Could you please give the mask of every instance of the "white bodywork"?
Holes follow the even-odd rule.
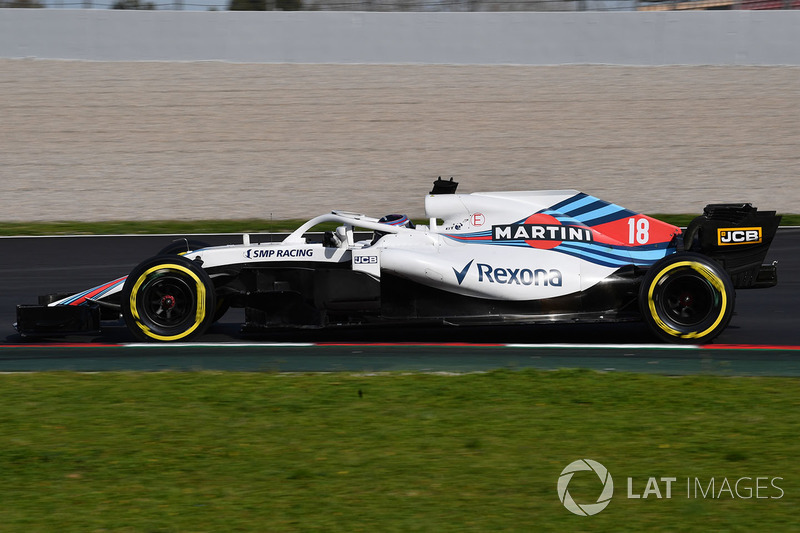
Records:
[[[626,262],[626,251],[615,252],[620,256],[613,265],[591,260],[591,251],[586,252],[589,259],[529,246],[498,246],[486,236],[468,240],[470,235],[489,235],[494,226],[513,224],[581,193],[573,190],[557,191],[495,192],[484,193],[426,195],[425,208],[431,224],[412,228],[382,224],[378,219],[355,213],[336,211],[312,219],[278,243],[250,243],[250,235],[244,235],[242,244],[211,247],[186,253],[188,259],[201,258],[204,269],[236,264],[281,262],[326,263],[350,262],[353,270],[362,271],[376,278],[384,271],[428,286],[471,297],[507,300],[537,300],[562,296],[585,290],[606,278]],[[99,299],[121,291],[125,277],[59,301],[49,305],[69,305],[78,298]],[[338,223],[333,246],[307,242],[304,235],[318,225],[327,222]],[[386,234],[376,242],[354,240],[354,228]],[[101,294],[92,294],[100,287],[105,287]],[[665,253],[654,254],[656,259]]]

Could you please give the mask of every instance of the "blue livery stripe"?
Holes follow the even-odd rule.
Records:
[[[607,223],[616,221],[625,218],[635,216],[639,214],[632,211],[626,209],[622,209],[614,213],[589,220],[586,220],[584,223],[589,226],[596,226]]]
[[[618,206],[608,204],[599,209],[596,209],[590,212],[583,213],[579,215],[572,215],[583,223],[588,225],[587,221],[608,216],[618,214],[622,209]]]
[[[556,250],[561,251],[570,252],[574,255],[581,257],[600,259],[613,262],[620,265],[633,263],[634,261],[629,255],[612,253],[595,248],[581,248],[563,245],[556,248]]]
[[[578,193],[578,194],[554,205],[549,208],[550,210],[557,211],[564,211],[567,206],[571,208],[575,207],[579,207],[585,204],[597,199],[584,193]],[[575,204],[574,206],[571,204]]]
[[[581,216],[607,207],[609,204],[601,200],[593,199],[594,201],[577,208],[572,207],[571,205],[569,209],[564,209],[564,213],[569,215],[580,220],[582,218]]]
[[[587,256],[604,258],[604,260],[613,260],[623,264],[649,265],[668,255],[669,249],[658,249],[642,250],[635,248],[608,249],[608,248],[595,245],[583,245],[580,243],[565,243],[556,248],[556,250],[568,250],[579,255],[583,254],[587,254]]]
[[[585,227],[589,227],[577,219],[562,213],[545,211],[541,214],[546,214],[552,216],[562,223],[562,225],[568,226]]]
[[[639,214],[621,206],[601,200],[595,197],[582,193],[567,200],[558,203],[540,212],[550,215],[560,220],[564,217],[569,217],[579,223],[590,227],[618,220]]]
[[[561,253],[602,266],[616,268],[630,264],[630,261],[616,261],[611,259],[607,259],[597,256],[593,256],[584,252],[575,251],[567,249],[561,249],[557,248],[553,250]]]
[[[600,200],[595,197],[587,195],[562,207],[557,208],[552,206],[551,209],[560,211],[566,213],[570,214],[574,212],[582,209]]]
[[[58,305],[69,305],[87,296],[106,284],[102,284],[94,287],[71,296]],[[98,299],[125,282],[126,277],[122,277],[117,280],[110,282],[111,284],[103,290],[92,296],[93,299]],[[83,302],[77,305],[83,305],[87,302]]]
[[[67,305],[83,297],[93,291],[96,287],[81,292],[76,294],[71,297],[70,297],[61,304],[59,305]]]
[[[631,246],[627,245],[613,245],[604,243],[590,242],[582,242],[574,241],[565,243],[564,244],[579,247],[585,247],[593,249],[623,251],[626,253],[631,253],[641,251],[647,252],[655,250],[663,250],[669,248],[669,243],[657,243],[645,245],[635,245]]]
[[[590,243],[571,242],[561,244],[549,251],[557,252],[596,264],[609,267],[619,267],[632,264],[639,265],[650,265],[675,251],[663,245],[652,245],[645,247],[630,247],[601,245]],[[533,248],[524,239],[514,241],[471,241],[477,244],[524,248],[529,249]],[[448,236],[452,239],[462,241],[458,237]]]

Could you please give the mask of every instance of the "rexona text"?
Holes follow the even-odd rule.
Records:
[[[562,286],[563,280],[562,273],[556,269],[552,269],[548,271],[544,269],[527,269],[493,267],[487,264],[477,263],[478,279],[479,282],[485,282],[511,285],[514,284],[518,285],[551,286]]]

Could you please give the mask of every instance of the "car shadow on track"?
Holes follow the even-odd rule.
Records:
[[[555,324],[519,326],[515,325],[475,327],[441,326],[346,327],[327,329],[285,329],[243,333],[240,322],[220,322],[211,326],[208,332],[193,342],[219,344],[246,342],[283,343],[383,343],[404,344],[427,343],[510,344],[642,344],[659,343],[643,323],[588,324]],[[90,336],[71,336],[56,338],[24,338],[17,334],[6,336],[4,344],[48,343],[59,344],[122,344],[136,342],[122,323],[104,327],[102,334]]]

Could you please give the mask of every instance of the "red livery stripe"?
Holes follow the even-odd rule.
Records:
[[[113,286],[126,278],[128,276],[124,276],[96,288],[87,294],[77,299],[69,304],[75,306],[85,302],[87,298],[92,298]]]

